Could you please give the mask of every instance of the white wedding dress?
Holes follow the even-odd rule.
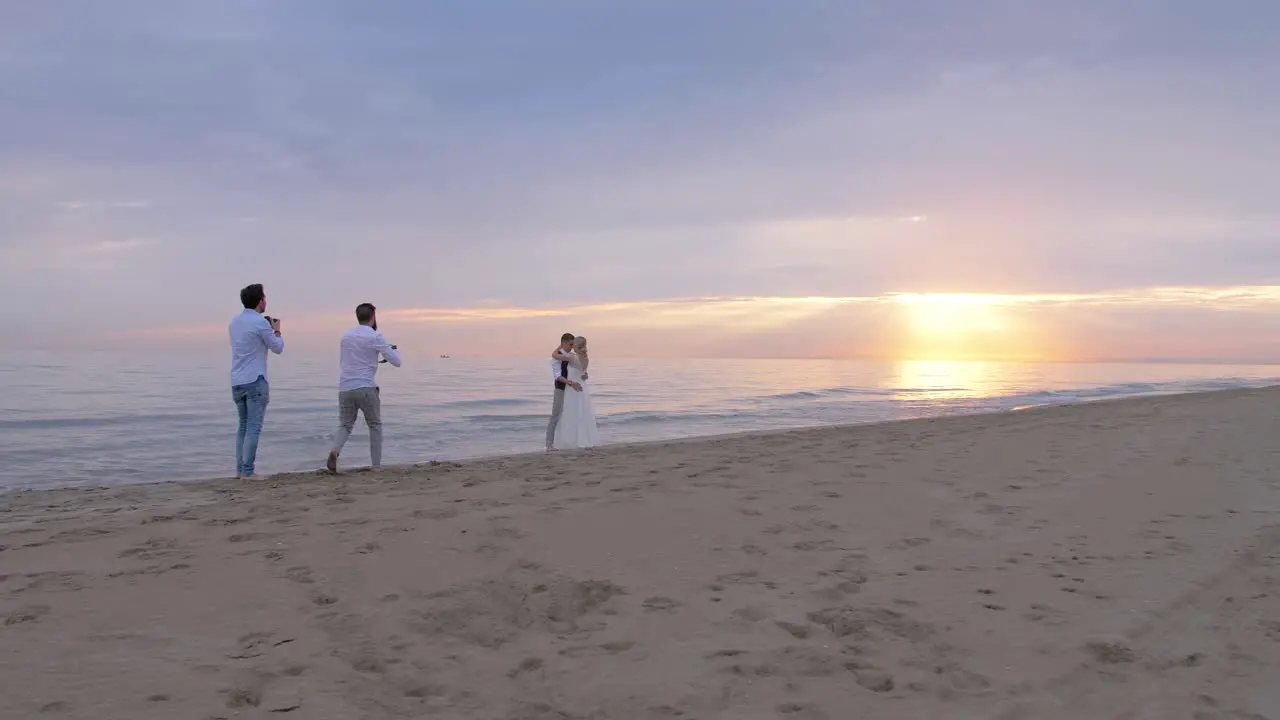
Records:
[[[582,390],[578,391],[571,387],[566,387],[564,391],[564,404],[559,422],[555,431],[554,443],[555,449],[584,449],[599,446],[599,433],[588,383],[581,378],[583,374],[576,357],[569,365],[567,380],[580,383]]]

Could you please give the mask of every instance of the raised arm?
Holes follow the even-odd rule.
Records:
[[[267,347],[275,354],[282,354],[284,347],[284,342],[279,327],[279,322],[277,319],[274,324],[268,321],[264,317],[257,330],[259,336]]]
[[[374,340],[375,346],[379,353],[386,359],[388,363],[396,367],[401,367],[401,357],[396,347],[389,343],[381,333],[377,333]]]

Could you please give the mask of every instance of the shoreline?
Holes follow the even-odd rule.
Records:
[[[1002,412],[611,446],[582,454],[537,454],[343,474],[299,473],[250,484],[230,479],[87,489],[38,490],[0,495],[0,675],[11,683],[0,697],[0,717],[55,717],[71,720],[296,717],[376,720],[412,717],[649,720],[779,717],[814,720],[944,717],[1014,720],[1191,716],[1209,719],[1280,716],[1280,453],[1280,387],[1121,399]]]
[[[587,451],[530,452],[469,456],[451,460],[435,460],[383,466],[382,475],[411,472],[439,467],[465,467],[481,463],[549,456],[576,457],[605,453],[626,448],[642,449],[652,447],[716,441],[728,439],[782,436],[799,433],[885,427],[902,424],[939,422],[957,418],[985,417],[1032,413],[1048,410],[1092,405],[1152,401],[1173,397],[1193,397],[1262,392],[1280,390],[1280,383],[1246,388],[1232,388],[1187,392],[1154,392],[1131,396],[1090,398],[1058,403],[1049,402],[1015,407],[1003,410],[986,410],[951,413],[934,416],[864,422],[799,426],[790,428],[734,432],[604,444]],[[325,470],[321,458],[315,470],[288,471],[262,476],[254,482],[237,481],[233,476],[206,476],[172,480],[144,481],[111,485],[81,484],[44,488],[11,489],[0,491],[0,502],[8,495],[120,490],[153,487],[198,486],[229,484],[248,487],[292,479],[317,478],[339,479],[351,476],[378,477],[368,466],[360,466],[334,475]]]

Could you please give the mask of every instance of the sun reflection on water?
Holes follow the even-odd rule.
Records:
[[[1015,385],[1007,363],[976,361],[930,360],[903,360],[895,363],[891,384],[915,398],[931,400],[981,398],[1009,392]]]

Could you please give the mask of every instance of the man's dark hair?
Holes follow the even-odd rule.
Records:
[[[571,342],[575,339],[575,335],[571,333],[566,333],[562,335],[561,340],[563,342]]]
[[[247,309],[256,309],[264,299],[265,295],[263,284],[252,284],[243,288],[240,292],[240,297],[243,307]]]
[[[355,312],[357,320],[361,324],[367,324],[373,319],[376,309],[374,305],[370,303],[362,303],[356,307]]]

